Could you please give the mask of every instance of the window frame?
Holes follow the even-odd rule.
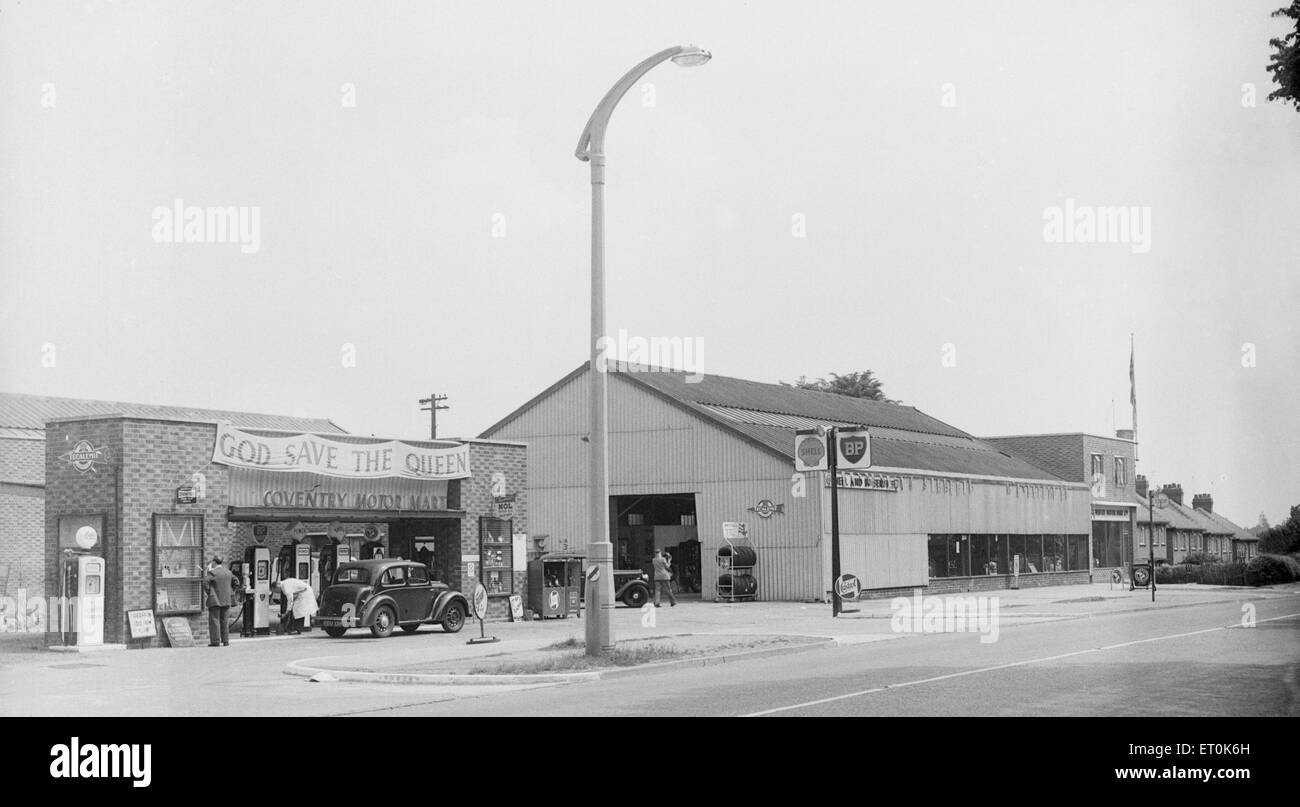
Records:
[[[157,616],[176,616],[202,614],[204,606],[205,582],[203,560],[205,556],[206,520],[204,514],[171,512],[163,513],[154,512],[152,518],[151,565],[152,601]],[[161,581],[166,581],[161,588],[170,588],[170,584],[190,581],[197,589],[194,606],[190,608],[161,607],[158,598]],[[183,519],[197,525],[197,544],[160,544],[160,526],[168,519]],[[160,564],[162,550],[178,551],[187,550],[196,555],[194,574],[181,576],[163,575],[161,569],[167,567]]]

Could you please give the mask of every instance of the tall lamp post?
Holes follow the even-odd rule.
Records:
[[[683,67],[703,65],[712,57],[709,52],[692,44],[667,49],[653,55],[632,68],[609,90],[595,109],[581,134],[575,153],[579,160],[590,163],[592,192],[591,344],[589,373],[590,395],[590,510],[587,581],[588,614],[585,631],[587,655],[598,655],[613,649],[612,613],[613,609],[613,546],[610,540],[607,465],[607,369],[597,363],[601,361],[600,341],[605,334],[604,229],[603,221],[605,169],[604,139],[610,116],[621,98],[652,68],[668,59]]]

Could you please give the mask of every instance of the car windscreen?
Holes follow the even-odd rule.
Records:
[[[336,583],[353,583],[368,584],[370,580],[369,570],[359,567],[343,567],[336,571],[333,582]]]

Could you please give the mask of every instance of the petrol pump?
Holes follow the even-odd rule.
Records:
[[[245,550],[244,561],[245,600],[243,614],[243,635],[248,636],[269,634],[271,567],[269,549],[264,546],[250,546]]]
[[[65,645],[89,646],[103,644],[104,612],[105,560],[101,557],[71,550],[65,550],[63,579],[64,585],[64,596],[61,602],[60,629],[64,636]]]
[[[350,562],[350,546],[345,543],[322,545],[317,566],[318,578],[313,578],[319,585],[312,585],[318,597],[323,593],[323,589],[332,583],[335,572],[340,564]]]
[[[311,546],[306,541],[302,541],[293,545],[294,555],[294,572],[292,576],[310,584],[312,577]]]

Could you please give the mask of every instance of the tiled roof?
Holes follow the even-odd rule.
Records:
[[[1218,524],[1220,534],[1227,533],[1237,540],[1258,541],[1258,536],[1232,522],[1220,514],[1195,508],[1196,512],[1204,518]]]
[[[1151,517],[1151,510],[1147,499],[1135,493],[1134,497],[1138,505],[1135,517],[1138,524],[1156,523],[1159,524],[1169,524],[1168,508],[1157,508],[1154,519]]]
[[[1163,508],[1156,508],[1154,522],[1167,524],[1170,528],[1180,530],[1210,532],[1210,524],[1198,516],[1193,509],[1170,500],[1168,506]],[[1147,499],[1135,494],[1135,498],[1139,505],[1136,517],[1139,522],[1149,521],[1149,507]],[[1217,524],[1214,533],[1218,533]]]
[[[1197,508],[1184,507],[1192,518],[1202,525],[1207,534],[1220,535],[1231,535],[1236,531],[1212,517],[1212,515],[1201,509]]]
[[[156,405],[34,395],[0,392],[0,428],[6,436],[43,436],[45,424],[49,420],[87,416],[110,415],[189,421],[228,421],[232,424],[243,428],[328,433],[347,433],[342,428],[328,419]]]

